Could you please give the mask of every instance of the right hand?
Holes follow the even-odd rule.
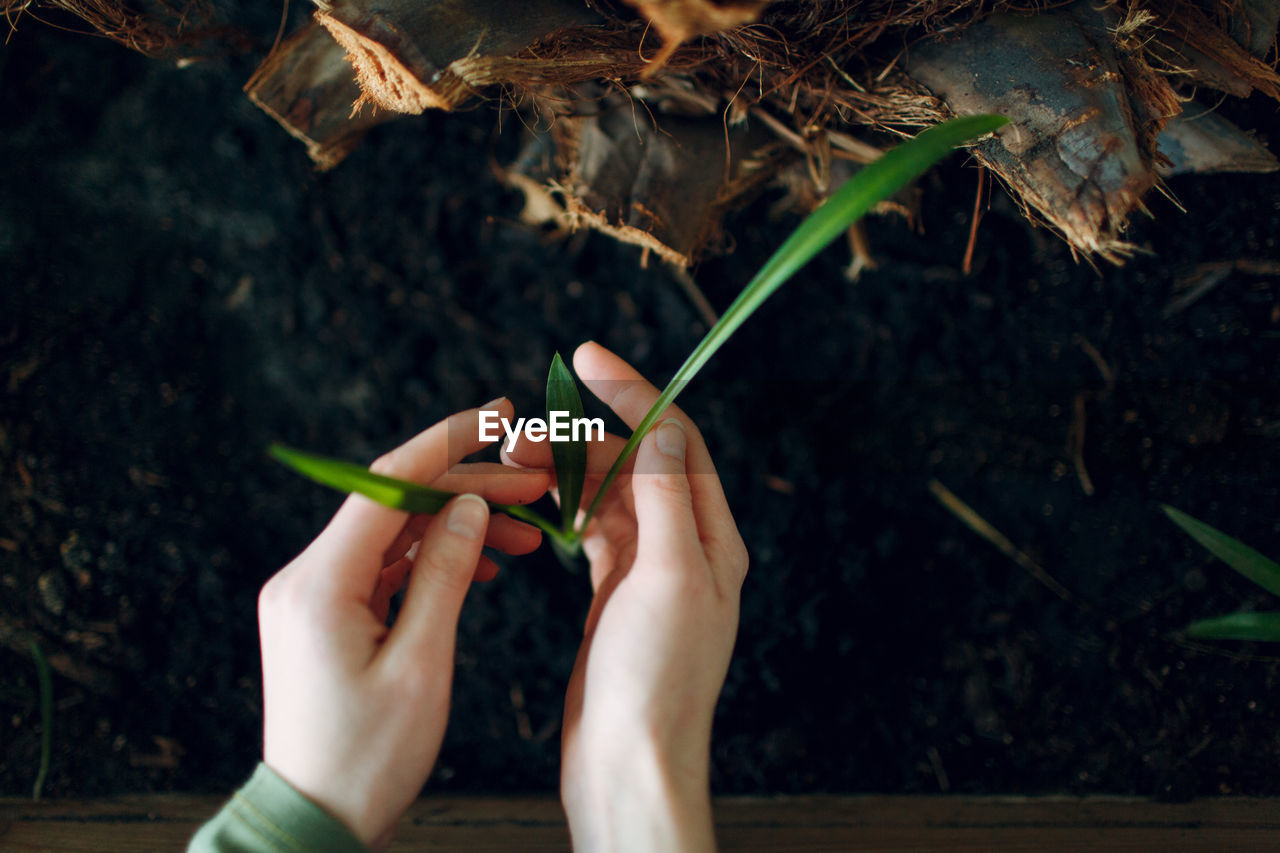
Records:
[[[594,595],[566,699],[562,747],[562,795],[576,850],[714,850],[709,787],[710,741],[714,709],[727,673],[737,630],[740,593],[749,560],[705,443],[691,420],[680,410],[671,406],[615,482],[583,537]],[[591,342],[575,352],[574,367],[587,387],[635,429],[660,393],[621,358]],[[613,435],[590,446],[583,504],[587,506],[625,441]],[[530,469],[552,467],[550,444],[521,441],[505,460]]]

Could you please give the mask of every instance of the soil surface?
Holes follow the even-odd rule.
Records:
[[[845,250],[833,247],[762,308],[687,391],[681,403],[704,429],[754,561],[744,592],[740,639],[716,720],[714,788],[721,792],[1111,792],[1161,796],[1280,793],[1276,649],[1261,644],[1193,644],[1180,632],[1191,619],[1276,603],[1179,533],[1157,509],[1169,502],[1274,555],[1280,552],[1280,175],[1178,178],[1168,184],[1186,212],[1158,195],[1130,236],[1151,252],[1118,269],[1080,264],[1053,234],[1028,226],[1000,190],[981,226],[972,276],[961,274],[977,172],[957,155],[923,181],[922,232],[891,218],[867,226],[879,266],[851,285],[840,276]],[[490,106],[381,126],[333,173],[313,173],[302,149],[240,92],[260,54],[180,67],[26,21],[0,54],[0,636],[0,795],[30,792],[41,744],[35,673],[25,640],[33,636],[55,663],[54,753],[46,794],[231,790],[259,755],[261,706],[254,601],[260,585],[318,532],[340,498],[273,465],[262,453],[273,440],[366,461],[449,413],[507,393],[525,413],[538,409],[550,355],[595,338],[664,383],[706,329],[670,274],[600,235],[559,238],[518,223],[521,199],[493,176],[519,144],[519,120]],[[546,548],[471,593],[461,623],[453,717],[430,791],[555,791],[561,702],[590,594],[584,575],[566,572]],[[737,250],[695,271],[713,305],[723,309],[796,220],[771,221],[768,195],[730,221]],[[1071,591],[1067,602],[973,532],[929,493],[936,478]],[[1222,109],[1280,145],[1276,105],[1257,100]],[[1186,308],[1168,305],[1211,274],[1220,281]]]

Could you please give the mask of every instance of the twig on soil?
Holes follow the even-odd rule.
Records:
[[[1114,371],[1106,361],[1097,348],[1087,339],[1080,335],[1075,335],[1075,341],[1082,351],[1086,354],[1099,370],[1105,385],[1102,396],[1106,396],[1114,389],[1115,381]]]
[[[1075,395],[1073,403],[1073,417],[1068,440],[1074,469],[1079,480],[1083,491],[1088,496],[1092,496],[1095,491],[1093,483],[1085,465],[1083,455],[1086,421],[1086,395],[1083,391]]]
[[[931,478],[927,487],[940,504],[974,532],[985,539],[1060,598],[1084,611],[1091,611],[1092,607],[1078,598],[1023,552],[1016,548],[1006,536],[996,529],[940,482]]]
[[[719,316],[697,283],[685,268],[677,266],[671,266],[671,272],[673,277],[680,286],[703,321],[707,324],[708,328],[712,327],[719,321]]]
[[[852,258],[844,273],[844,278],[850,282],[856,282],[864,270],[874,270],[877,265],[871,250],[863,223],[859,221],[851,224],[847,231],[847,238]]]
[[[962,274],[967,277],[972,273],[972,262],[979,224],[982,216],[982,206],[986,177],[986,167],[979,163],[978,170],[978,180],[971,222],[971,226],[968,240],[962,263]]]
[[[1184,310],[1206,295],[1228,278],[1234,267],[1231,262],[1217,262],[1199,265],[1184,281],[1189,288],[1186,292],[1170,301],[1161,312],[1161,318],[1167,320]]]
[[[1196,266],[1191,272],[1181,277],[1173,286],[1178,290],[1187,290],[1183,294],[1170,301],[1162,311],[1162,319],[1167,319],[1184,310],[1209,293],[1233,272],[1238,272],[1248,275],[1270,276],[1280,274],[1280,261],[1252,258],[1239,259],[1204,263]]]
[[[1271,664],[1280,663],[1280,656],[1249,654],[1232,651],[1219,646],[1196,642],[1178,637],[1174,637],[1172,641],[1174,645],[1197,652],[1224,657],[1236,661]]]

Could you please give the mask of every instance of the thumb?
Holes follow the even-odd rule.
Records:
[[[683,424],[678,419],[668,418],[647,436],[640,445],[632,482],[639,547],[646,555],[658,559],[642,561],[647,565],[673,566],[690,557],[702,555],[685,460],[687,437]]]
[[[432,519],[418,547],[403,605],[388,640],[389,648],[403,647],[414,657],[427,648],[445,640],[451,642],[456,631],[459,614],[479,562],[489,520],[489,510],[485,501],[475,494],[462,494],[453,499]]]

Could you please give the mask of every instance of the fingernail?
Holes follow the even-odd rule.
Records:
[[[451,503],[446,520],[446,527],[451,532],[468,539],[478,539],[483,535],[489,514],[486,502],[475,494],[461,494]]]
[[[656,433],[656,442],[658,450],[665,455],[683,461],[685,458],[686,438],[685,430],[681,422],[676,419],[666,419],[659,427]]]
[[[497,409],[507,398],[503,395],[479,407],[482,410],[492,410]]]

